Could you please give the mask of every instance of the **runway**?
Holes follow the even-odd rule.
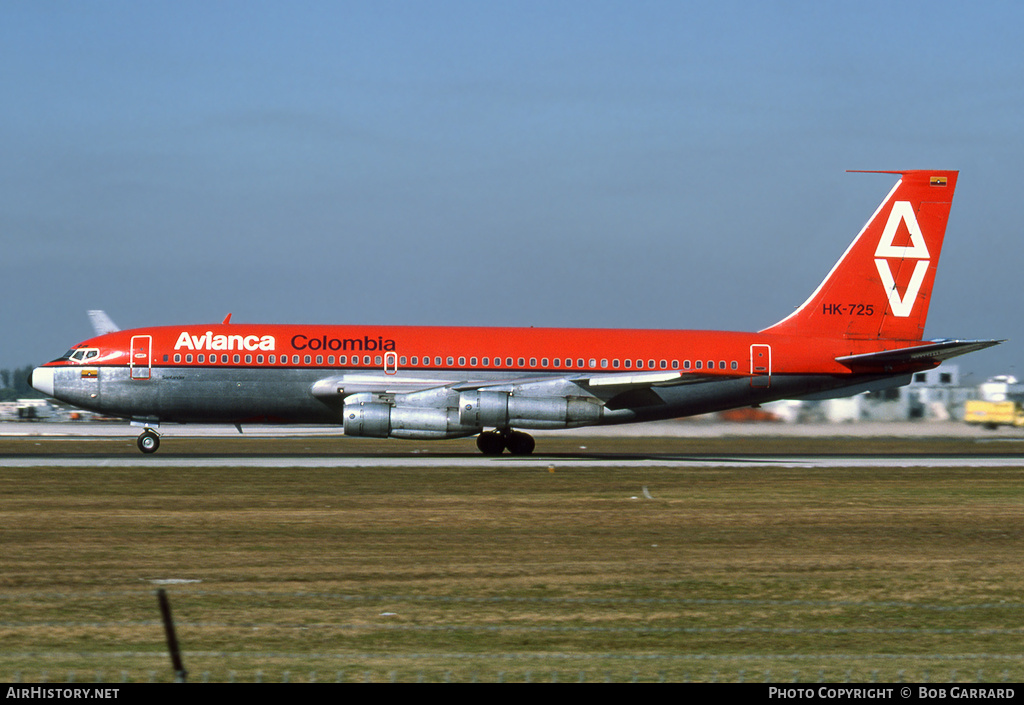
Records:
[[[92,457],[45,456],[0,457],[0,468],[64,467],[69,469],[82,468],[216,468],[239,467],[264,468],[331,468],[340,469],[363,468],[478,468],[482,470],[535,469],[554,471],[578,468],[629,468],[650,467],[701,468],[775,467],[794,468],[920,468],[928,467],[993,468],[1024,468],[1024,458],[1017,456],[978,456],[964,457],[930,456],[897,457],[885,456],[772,456],[712,457],[691,456],[669,457],[631,455],[619,457],[581,455],[577,457],[536,455],[527,457],[502,456],[494,458],[477,455],[458,455],[384,457],[378,456],[342,456],[330,458],[239,456],[205,457],[185,456],[161,457],[100,456]]]
[[[165,443],[155,455],[142,455],[133,446],[139,430],[126,424],[0,423],[0,468],[62,467],[67,468],[337,468],[477,468],[481,470],[557,470],[577,468],[739,468],[774,467],[797,468],[979,468],[1024,467],[1024,434],[1014,430],[996,433],[957,423],[821,424],[664,423],[537,433],[538,445],[534,456],[487,456],[477,453],[472,439],[416,443],[407,441],[344,438],[336,427],[253,426],[240,435],[232,426],[167,426],[160,429]]]

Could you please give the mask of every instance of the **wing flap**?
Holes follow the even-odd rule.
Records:
[[[577,385],[604,402],[609,409],[638,408],[662,405],[666,401],[655,391],[659,388],[696,384],[723,379],[730,376],[709,375],[686,373],[675,371],[657,371],[659,372],[618,373],[595,375],[574,380]]]

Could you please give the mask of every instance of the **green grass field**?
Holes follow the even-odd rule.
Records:
[[[190,468],[188,453],[338,453],[338,440],[335,439],[166,441],[160,456],[182,455],[181,468],[117,468],[4,468],[5,453],[134,452],[134,441],[0,440],[0,526],[4,537],[0,595],[0,681],[172,680],[155,590],[168,590],[190,680],[641,680],[867,681],[1024,680],[1024,456],[1020,468],[798,469],[753,465],[741,468],[546,468],[332,469]],[[545,439],[545,451],[569,452],[584,443],[590,452],[823,452],[919,452],[922,441],[834,441]],[[993,443],[923,441],[930,452],[988,452]],[[419,452],[416,445],[368,442],[343,452]],[[469,452],[472,441],[421,446],[429,452]]]

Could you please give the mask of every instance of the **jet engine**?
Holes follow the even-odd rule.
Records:
[[[556,429],[597,423],[602,415],[603,407],[588,398],[566,397],[537,397],[521,396],[499,391],[476,390],[461,393],[459,397],[458,419],[461,425],[480,428],[486,427],[505,428]]]
[[[344,435],[382,438],[423,439],[439,439],[469,436],[478,433],[481,429],[460,424],[456,410],[446,408],[394,405],[381,401],[361,399],[362,395],[355,395],[346,399],[343,411]]]
[[[415,405],[389,402],[371,394],[356,394],[346,398],[343,409],[343,422],[345,435],[382,438],[429,439],[453,438],[474,435],[489,427],[499,429],[521,428],[534,429],[557,429],[598,423],[604,408],[590,399],[569,397],[528,397],[497,391],[475,390],[458,394],[458,408],[436,405]]]

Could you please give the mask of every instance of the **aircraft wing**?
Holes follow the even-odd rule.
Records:
[[[675,371],[641,372],[600,374],[577,380],[579,386],[604,402],[605,406],[611,410],[657,406],[665,403],[662,397],[655,391],[659,388],[698,384],[714,380],[722,380],[727,376],[715,376],[687,373]]]
[[[553,396],[577,395],[593,397],[612,409],[656,405],[664,403],[654,390],[660,387],[694,384],[721,378],[675,371],[652,371],[623,373],[586,373],[534,375],[530,374],[500,378],[453,381],[414,373],[385,374],[381,372],[358,372],[331,376],[318,381],[311,387],[311,393],[320,398],[342,398],[361,393],[370,393],[382,395],[407,394],[447,389],[457,393],[478,390],[517,392],[539,396],[549,394]]]
[[[836,361],[849,367],[861,369],[868,368],[884,368],[897,365],[926,362],[941,362],[954,357],[1000,344],[1004,340],[962,340],[945,339],[931,341],[923,345],[905,348],[837,357]]]
[[[453,380],[449,378],[438,378],[425,374],[417,374],[415,370],[396,374],[386,374],[382,372],[357,372],[331,376],[317,381],[310,390],[314,396],[321,397],[347,396],[360,393],[393,394],[406,394],[447,388],[455,392],[461,392],[482,389],[510,392],[525,385],[531,385],[571,380],[565,376],[551,375],[525,375],[483,380]]]
[[[360,393],[395,394],[409,393],[452,386],[451,380],[438,379],[419,375],[390,375],[380,372],[352,373],[328,377],[315,382],[311,389],[313,395],[319,397],[347,396]]]

